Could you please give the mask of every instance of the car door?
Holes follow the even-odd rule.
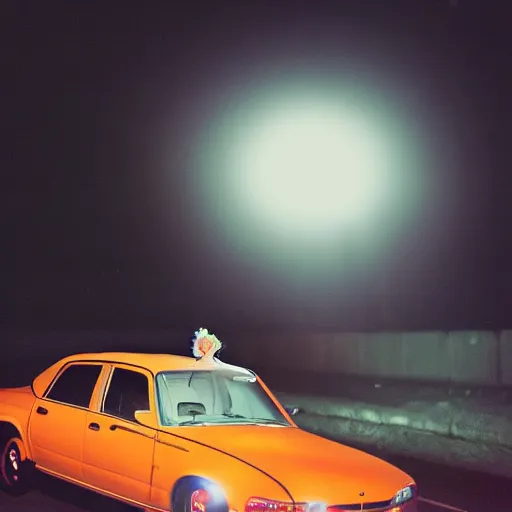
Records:
[[[87,415],[94,389],[98,382],[103,367],[101,363],[85,363],[80,362],[67,365],[61,370],[42,399],[37,399],[30,419],[29,432],[33,458],[39,468],[61,476],[82,481],[81,463],[83,444],[83,438],[87,419]]]
[[[150,373],[143,370],[124,365],[114,365],[105,392],[96,410],[88,412],[84,438],[83,463],[83,472],[86,483],[103,490],[134,501],[145,504],[149,502],[156,430],[140,425],[135,419],[134,413],[138,410],[148,410],[155,414],[154,401],[149,399],[153,394],[153,380]]]

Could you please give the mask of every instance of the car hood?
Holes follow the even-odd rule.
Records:
[[[178,427],[180,436],[205,444],[238,458],[270,475],[281,482],[292,495],[295,501],[323,501],[330,505],[351,504],[388,501],[402,488],[413,483],[411,477],[387,462],[363,452],[328,440],[294,427],[247,425],[230,425],[228,426]],[[177,433],[176,428],[171,431]]]

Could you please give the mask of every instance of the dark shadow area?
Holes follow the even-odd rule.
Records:
[[[136,508],[130,507],[79,487],[62,481],[39,472],[36,472],[34,479],[34,489],[29,493],[20,497],[12,497],[0,492],[0,512],[30,512],[34,511],[47,512],[97,512],[101,511],[116,512],[138,512]]]
[[[35,490],[47,497],[60,502],[74,506],[88,512],[94,512],[104,510],[115,512],[125,512],[136,511],[137,509],[126,506],[120,503],[97,494],[41,473],[37,471],[35,481]]]

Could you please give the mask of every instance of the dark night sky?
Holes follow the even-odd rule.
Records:
[[[232,5],[222,2],[54,2],[5,0],[1,3],[2,41],[1,103],[2,153],[0,276],[0,326],[8,328],[143,328],[194,325],[300,326],[345,329],[429,329],[509,327],[512,245],[508,175],[510,167],[510,144],[512,44],[505,8],[490,7],[498,2],[430,1],[237,2]],[[397,252],[396,263],[379,282],[363,280],[349,292],[335,286],[327,293],[313,292],[297,302],[265,276],[251,281],[251,269],[201,243],[202,237],[184,187],[197,134],[219,100],[242,85],[245,76],[273,69],[342,61],[348,54],[400,78],[404,90],[418,98],[418,116],[427,111],[437,119],[435,136],[451,147],[458,160],[439,171],[438,183],[456,183],[443,217],[412,234]],[[161,187],[169,187],[168,201],[162,201]],[[167,148],[165,165],[161,162],[163,140]]]

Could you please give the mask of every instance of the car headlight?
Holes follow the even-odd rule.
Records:
[[[405,503],[411,500],[416,497],[416,488],[413,484],[409,486],[405,487],[396,493],[394,497],[392,502],[392,506],[397,506]]]
[[[255,498],[255,497],[248,500],[245,507],[245,512],[327,512],[327,504],[320,502],[314,502],[298,503],[284,502],[261,498]]]

